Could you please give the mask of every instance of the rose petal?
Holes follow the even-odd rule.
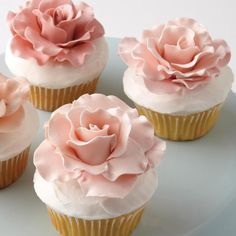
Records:
[[[137,175],[128,175],[122,176],[115,181],[111,182],[101,175],[96,176],[88,174],[84,172],[81,177],[78,180],[80,184],[82,190],[84,194],[88,197],[96,196],[98,197],[119,198],[123,198],[128,195],[130,191],[132,191],[137,179]]]
[[[61,62],[68,61],[74,66],[76,67],[80,66],[84,63],[86,56],[87,56],[92,53],[93,47],[94,46],[90,43],[86,43],[82,44],[67,50],[65,49],[61,51],[58,55],[56,55],[54,60]]]
[[[125,111],[129,111],[132,110],[128,105],[121,100],[115,96],[109,95],[111,96],[107,96],[102,94],[94,94],[88,95],[90,94],[86,94],[82,96],[77,100],[73,102],[73,104],[76,107],[86,107],[88,110],[88,108],[92,110],[103,109],[107,110],[111,108],[118,108],[118,107]],[[99,100],[99,103],[96,102]]]
[[[11,28],[14,33],[15,34],[19,35],[24,38],[25,36],[25,31],[27,27],[34,29],[36,32],[40,32],[39,24],[38,24],[36,16],[32,13],[32,9],[28,8],[23,8],[22,11],[14,15],[14,13],[10,12],[8,16],[8,23],[9,23]]]
[[[0,124],[1,122],[1,117],[5,115],[6,111],[6,105],[4,101],[2,100],[0,100]]]
[[[8,116],[0,117],[0,133],[8,133],[13,132],[19,129],[19,128],[24,120],[25,114],[24,108],[21,106],[17,111],[12,114]]]
[[[75,15],[75,10],[74,6],[73,6],[69,4],[66,4],[59,6],[55,9],[54,8],[53,15],[52,14],[55,25],[56,25],[60,22],[65,20],[69,20],[69,21],[73,19]]]
[[[165,45],[164,48],[164,55],[163,57],[169,62],[177,64],[185,64],[189,63],[193,59],[195,55],[199,53],[199,51],[198,47],[191,47],[184,49],[182,49],[177,46],[169,45]]]
[[[153,144],[153,140],[154,132],[153,128],[151,124],[147,119],[145,116],[138,116],[134,119],[132,119],[132,127],[130,133],[130,138],[131,138],[137,142],[144,151],[150,149]],[[145,131],[145,132],[142,131],[146,130]]]
[[[63,159],[59,154],[55,152],[55,148],[53,148],[51,144],[46,140],[44,140],[39,146],[36,150],[34,154],[34,165],[36,166],[37,170],[42,177],[47,181],[52,182],[56,180],[68,181],[69,180],[78,178],[80,176],[80,172],[78,171],[70,172],[64,167],[63,163]]]
[[[67,40],[67,33],[63,30],[62,29],[55,26],[53,20],[51,16],[42,13],[37,9],[36,8],[33,12],[37,17],[39,22],[41,23],[41,35],[51,42],[52,42],[56,44],[63,43]]]
[[[89,127],[90,123],[91,124],[95,125],[101,129],[105,126],[103,125],[108,125],[109,127],[109,131],[107,132],[111,135],[114,134],[118,136],[119,135],[120,127],[120,122],[118,118],[109,112],[105,110],[100,109],[96,109],[98,110],[92,111],[84,110],[81,114],[80,119],[80,123],[82,127],[90,128]]]
[[[53,0],[54,1],[50,0],[41,0],[39,6],[37,8],[42,12],[46,11],[48,9],[52,8],[54,9],[62,5],[69,4],[69,5],[73,5],[73,2],[70,0],[55,0],[57,1]]]
[[[113,181],[117,180],[120,176],[127,174],[132,174],[136,175],[144,173],[147,169],[148,165],[148,160],[145,156],[144,151],[140,145],[130,138],[129,137],[127,147],[125,152],[120,156],[112,158],[108,161],[108,167],[107,171],[103,173],[103,176],[108,179],[108,180]],[[135,160],[134,162],[134,158],[135,156]]]
[[[107,170],[108,166],[107,162],[103,162],[102,164],[98,165],[93,165],[87,164],[84,162],[83,162],[77,158],[78,159],[73,159],[69,157],[65,156],[64,157],[64,164],[65,168],[71,171],[77,170],[78,169],[80,171],[86,171],[86,172],[91,174],[92,175],[97,175],[101,174],[105,171]]]
[[[84,163],[92,165],[99,165],[105,162],[109,156],[109,155],[111,151],[114,147],[116,143],[116,136],[114,133],[113,135],[105,136],[99,136],[87,142],[73,140],[69,140],[66,142],[76,153],[78,158],[84,162]]]
[[[157,44],[158,50],[161,56],[164,52],[164,47],[166,44],[171,45],[177,45],[178,40],[180,39],[184,34],[186,38],[189,38],[189,40],[194,39],[195,33],[190,29],[185,27],[172,25],[169,25],[164,28],[160,37]]]
[[[40,52],[49,56],[55,56],[63,50],[57,46],[53,43],[44,38],[36,31],[35,30],[28,27],[27,27],[25,31],[25,37],[28,41],[32,43],[34,50],[37,50],[35,51]]]
[[[77,136],[81,142],[82,141],[87,142],[95,138],[95,137],[102,136],[108,136],[109,125],[103,125],[105,126],[101,129],[98,128],[97,130],[92,129],[88,129],[83,127],[78,128],[76,132]]]
[[[10,46],[13,53],[15,55],[22,58],[27,59],[25,60],[31,59],[36,60],[39,65],[43,65],[44,64],[48,61],[50,57],[49,56],[42,53],[43,52],[36,51],[32,48],[32,44],[27,41],[22,39],[20,36],[16,35],[12,38]]]
[[[61,152],[72,157],[72,158],[76,158],[76,156],[74,152],[67,144],[67,140],[69,140],[69,135],[71,128],[71,124],[70,122],[64,114],[58,113],[54,113],[50,120],[49,119],[48,128],[48,134],[46,135],[48,139],[51,143],[53,145],[56,147],[58,147]]]
[[[164,153],[166,149],[166,143],[158,138],[157,137],[154,139],[154,143],[152,147],[145,153],[147,159],[148,159],[150,167],[153,168],[156,166],[158,166],[163,158]]]

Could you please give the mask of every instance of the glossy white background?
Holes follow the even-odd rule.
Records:
[[[226,40],[232,49],[232,54],[236,56],[236,32],[235,28],[236,16],[235,12],[236,6],[236,0],[83,0],[85,1],[94,7],[96,16],[103,24],[106,30],[107,36],[113,37],[134,36],[139,37],[143,29],[151,27],[157,24],[163,23],[173,18],[185,16],[194,18],[206,26],[207,26],[211,34],[215,38],[222,38]],[[0,0],[0,52],[3,52],[9,36],[9,31],[5,20],[8,10],[16,9],[27,0]],[[236,57],[233,57],[230,64],[233,67],[233,71],[236,71]],[[236,82],[233,89],[236,91]],[[75,0],[74,1],[79,2],[79,0]]]

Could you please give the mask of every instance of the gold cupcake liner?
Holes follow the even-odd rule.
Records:
[[[0,161],[0,189],[2,189],[8,186],[14,182],[21,176],[25,169],[27,165],[28,160],[28,156],[30,147],[28,147],[22,152],[16,156],[8,160],[4,161]]]
[[[34,106],[39,109],[47,111],[53,111],[65,104],[70,103],[77,99],[82,95],[88,93],[90,94],[95,92],[97,83],[98,82],[98,78],[83,84],[77,85],[70,87],[59,89],[52,89],[35,86],[31,85],[31,101]]]
[[[156,135],[163,138],[175,141],[182,141],[193,140],[199,138],[203,136],[213,127],[217,120],[219,116],[222,104],[217,105],[210,109],[203,112],[200,112],[188,115],[172,115],[155,112],[151,110],[135,104],[139,113],[146,116],[153,125],[155,130]]]
[[[142,208],[135,211],[126,215],[110,219],[92,220],[85,220],[64,215],[60,214],[49,208],[48,207],[48,212],[52,223],[58,232],[63,236],[128,236],[132,234],[132,233],[139,223],[143,214],[144,209]]]

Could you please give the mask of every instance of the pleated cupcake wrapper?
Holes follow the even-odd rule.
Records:
[[[213,127],[217,120],[219,116],[222,104],[217,105],[210,109],[206,111],[192,114],[188,115],[172,115],[159,113],[135,104],[138,110],[140,115],[145,115],[153,125],[155,130],[156,135],[163,138],[175,141],[182,141],[193,140],[199,138],[203,136]]]
[[[139,223],[143,214],[144,209],[142,208],[135,211],[126,215],[110,219],[94,220],[85,220],[64,215],[60,214],[56,212],[50,208],[48,208],[48,212],[52,223],[58,232],[63,236],[128,236],[132,234],[132,233]]]
[[[27,165],[29,152],[30,147],[28,147],[22,152],[16,156],[8,160],[4,161],[0,161],[0,189],[2,189],[8,186],[13,183],[21,176],[25,169]]]
[[[34,106],[39,109],[47,111],[53,111],[65,104],[70,103],[77,99],[82,95],[88,93],[90,94],[95,92],[97,83],[98,82],[98,78],[97,78],[92,81],[90,81],[87,83],[82,84],[60,89],[52,89],[35,86],[31,86],[31,101]]]

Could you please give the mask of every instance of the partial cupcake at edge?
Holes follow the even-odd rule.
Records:
[[[167,23],[153,28],[149,30],[144,30],[140,42],[135,38],[125,38],[120,42],[118,51],[120,56],[128,66],[123,78],[124,92],[135,104],[140,114],[144,114],[153,124],[157,135],[163,138],[178,141],[193,140],[203,136],[214,126],[218,118],[221,108],[231,89],[234,78],[232,71],[227,65],[231,57],[231,53],[228,44],[223,40],[213,40],[205,27],[197,22],[193,19],[185,18],[180,18],[171,20]]]
[[[115,96],[107,96],[100,94],[86,95],[82,96],[71,104],[65,105],[53,112],[45,127],[45,139],[36,150],[34,156],[34,162],[36,169],[34,180],[34,187],[37,195],[47,207],[53,225],[61,235],[84,235],[105,236],[118,235],[129,236],[139,223],[146,205],[156,190],[157,184],[156,168],[162,159],[165,148],[165,143],[156,137],[152,126],[145,116],[139,116],[136,109],[131,108]]]
[[[26,78],[31,85],[31,100],[35,107],[41,109],[48,111],[52,111],[64,104],[74,101],[81,95],[87,93],[93,93],[96,89],[97,82],[108,60],[108,46],[104,36],[104,29],[100,22],[94,16],[93,10],[90,6],[83,2],[75,4],[70,0],[64,0],[60,1],[54,0],[49,1],[45,0],[33,0],[27,2],[17,13],[9,12],[7,20],[13,36],[10,40],[6,49],[5,60],[8,67],[15,76],[20,76]]]
[[[0,73],[0,190],[8,186],[17,180],[23,173],[27,165],[30,146],[33,139],[37,132],[39,124],[38,115],[36,110],[29,101],[29,96],[30,92],[29,85],[25,80],[17,78],[13,79],[8,79]]]

